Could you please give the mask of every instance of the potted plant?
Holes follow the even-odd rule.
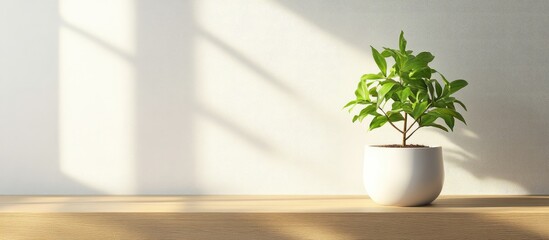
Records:
[[[368,119],[370,131],[388,124],[403,135],[399,144],[366,146],[364,162],[364,182],[367,191],[372,200],[379,204],[401,206],[416,206],[428,204],[438,197],[442,188],[444,179],[444,173],[441,147],[432,147],[416,144],[408,144],[408,140],[418,130],[425,127],[433,127],[446,131],[453,130],[456,119],[466,124],[465,120],[456,107],[467,110],[465,105],[452,95],[469,84],[464,80],[447,81],[446,77],[428,65],[435,57],[429,52],[422,52],[416,55],[410,50],[406,50],[407,42],[402,31],[399,38],[399,49],[386,48],[381,52],[371,46],[373,58],[379,69],[379,73],[364,74],[359,81],[355,94],[356,98],[343,106],[351,111],[359,106],[361,111],[356,111],[352,121],[361,121]],[[388,67],[387,59],[392,60],[394,64]],[[435,78],[439,77],[441,81]]]

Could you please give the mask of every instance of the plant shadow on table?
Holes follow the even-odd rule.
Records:
[[[397,216],[390,213],[370,213],[366,216],[358,213],[339,214],[321,213],[306,214],[302,213],[199,213],[177,214],[155,213],[121,213],[107,216],[97,215],[90,215],[69,221],[70,218],[61,218],[52,225],[51,218],[37,216],[32,220],[36,223],[35,228],[46,228],[43,232],[54,232],[60,236],[72,236],[77,225],[80,239],[207,239],[268,239],[287,240],[310,239],[460,239],[468,238],[483,239],[493,239],[495,233],[503,233],[504,239],[543,239],[549,237],[548,233],[537,225],[526,227],[517,223],[518,219],[469,213],[457,213],[433,216],[438,213],[401,213]],[[38,236],[29,235],[29,230],[23,227],[13,226],[7,236],[23,236],[32,239]],[[23,221],[19,221],[19,225],[24,225]]]

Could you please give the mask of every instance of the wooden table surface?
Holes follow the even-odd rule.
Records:
[[[365,196],[0,196],[0,240],[25,239],[549,239],[549,196],[442,196],[430,205],[422,207],[390,207],[377,205]]]

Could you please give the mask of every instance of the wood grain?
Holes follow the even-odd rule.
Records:
[[[377,206],[364,196],[50,196],[0,196],[0,240],[27,239],[549,239],[549,196],[443,196],[430,206],[409,208]]]

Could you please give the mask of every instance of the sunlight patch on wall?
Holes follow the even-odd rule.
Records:
[[[59,0],[59,10],[62,20],[76,26],[80,29],[87,32],[97,38],[108,42],[112,47],[124,52],[130,54],[135,52],[135,22],[135,0],[99,1],[95,0]]]
[[[133,192],[134,168],[134,67],[129,57],[134,50],[133,1],[61,1],[60,8],[62,19],[59,36],[59,95],[60,167],[62,172],[82,183],[106,193],[129,194]]]
[[[331,172],[331,168],[324,166],[332,161],[333,157],[318,149],[324,142],[331,139],[325,125],[318,121],[312,116],[302,113],[302,109],[292,99],[264,81],[258,81],[262,76],[209,38],[198,36],[196,44],[196,77],[202,80],[196,83],[197,104],[195,108],[196,120],[194,139],[196,159],[201,161],[196,173],[207,190],[217,194],[235,194],[253,192],[257,194],[294,193],[321,193],[326,189],[335,188],[340,182],[331,180],[341,177]],[[300,189],[302,185],[313,186],[306,189]],[[297,182],[301,184],[291,184]]]
[[[319,171],[318,166],[309,166],[295,161],[279,154],[260,138],[256,139],[252,132],[248,132],[244,129],[234,128],[231,123],[220,123],[226,116],[215,113],[198,113],[196,119],[195,145],[196,158],[201,161],[195,172],[200,178],[200,183],[204,190],[203,194],[304,194],[319,193],[329,184],[328,179],[318,180],[318,176],[325,172]],[[311,186],[305,190],[299,186]]]

